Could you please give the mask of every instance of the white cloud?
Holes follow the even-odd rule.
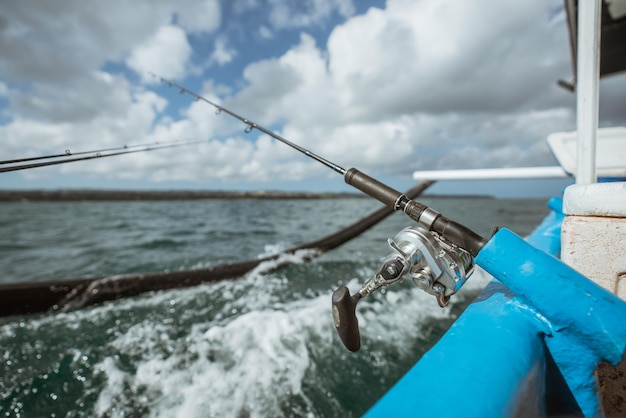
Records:
[[[184,77],[189,59],[192,52],[185,33],[181,28],[171,25],[167,25],[159,28],[153,36],[137,46],[131,53],[125,63],[134,70],[146,81],[155,81],[148,73],[152,71],[166,78],[175,79]]]
[[[28,2],[18,1],[4,2],[0,19],[0,49],[4,58],[0,61],[0,78],[11,81],[63,84],[85,73],[99,70],[106,62],[118,62],[125,59],[134,47],[156,33],[159,28],[171,24],[175,15],[180,26],[192,33],[209,33],[215,31],[221,23],[221,11],[218,0],[181,0],[176,2],[141,0],[131,1],[119,0],[91,3],[78,0],[50,0],[35,7]]]
[[[274,38],[274,35],[272,31],[267,26],[263,25],[261,26],[260,26],[258,31],[259,35],[262,39],[270,39]]]
[[[327,19],[335,12],[344,17],[351,16],[355,10],[352,0],[329,1],[325,0],[269,0],[269,21],[276,29],[293,28],[303,28],[318,25]]]
[[[120,0],[91,4],[77,0],[72,1],[53,0],[34,6],[26,2],[6,2],[3,7],[0,27],[4,28],[0,41],[0,48],[3,52],[3,58],[0,63],[0,75],[4,78],[13,81],[64,83],[86,72],[97,70],[107,61],[115,61],[121,59],[127,53],[129,45],[134,45],[153,31],[155,27],[167,23],[171,15],[171,9],[155,7],[149,2],[140,1],[131,3]]]
[[[88,121],[95,118],[105,116],[109,117],[122,116],[130,101],[130,86],[125,78],[98,71],[84,73],[61,85],[45,83],[35,83],[30,90],[24,91],[17,89],[10,92],[9,97],[11,105],[10,114],[15,117],[26,118],[53,123],[79,123]]]
[[[218,0],[182,0],[175,3],[138,0],[133,2],[112,0],[104,4],[89,4],[76,0],[65,1],[51,0],[37,7],[21,2],[10,2],[4,5],[0,19],[0,48],[3,52],[3,58],[0,62],[0,77],[9,87],[7,92],[10,105],[1,110],[3,115],[9,118],[31,118],[37,121],[46,120],[53,123],[85,121],[103,114],[122,114],[128,105],[133,87],[122,76],[113,77],[101,68],[113,63],[117,75],[124,60],[129,59],[139,72],[147,67],[173,76],[183,74],[191,53],[191,49],[181,28],[169,24],[175,18],[187,31],[202,33],[213,31],[219,26],[221,19]],[[113,78],[118,87],[110,85]]]
[[[344,123],[345,108],[341,108],[337,98],[341,91],[341,87],[336,87],[328,70],[327,58],[323,50],[318,47],[311,36],[302,33],[299,43],[280,57],[256,62],[248,66],[244,71],[245,88],[241,89],[236,96],[225,100],[225,104],[239,110],[258,122],[267,125],[276,123],[287,124],[283,129],[288,129],[291,135],[297,135],[297,139],[304,146],[311,145],[319,143],[318,134],[326,135],[332,130]]]
[[[548,17],[549,8],[542,2],[531,2],[511,11],[509,6],[493,2],[487,15],[470,6],[457,7],[457,3],[397,1],[388,1],[388,10],[370,9],[367,14],[353,18],[332,32],[326,54],[309,36],[303,35],[300,43],[279,58],[257,62],[247,67],[243,75],[248,85],[226,104],[265,124],[285,121],[283,131],[288,138],[343,165],[355,165],[374,170],[406,174],[417,168],[533,165],[554,161],[543,141],[550,131],[570,128],[573,122],[571,110],[564,110],[569,96],[556,87],[557,74],[569,68],[565,34],[559,34]],[[503,23],[487,24],[494,16],[508,10],[511,14]],[[556,117],[540,119],[536,116],[556,108]],[[442,142],[441,132],[447,132],[452,136]],[[469,33],[476,34],[478,40],[469,40]],[[516,30],[515,34],[506,33],[508,28]],[[552,48],[561,48],[561,55]]]
[[[210,98],[345,167],[355,166],[375,174],[400,174],[406,178],[413,169],[490,167],[551,164],[553,159],[543,142],[547,133],[574,128],[573,96],[557,88],[555,81],[571,74],[567,36],[562,14],[553,12],[562,4],[559,0],[506,3],[494,0],[455,2],[448,0],[388,0],[386,9],[371,8],[365,15],[351,17],[331,32],[327,44],[316,43],[314,36],[302,32],[299,41],[284,52],[249,63],[234,84],[225,87],[220,77],[247,57],[233,32],[219,32],[222,11],[217,1],[188,1],[175,4],[137,2],[132,14],[124,3],[109,14],[78,2],[59,11],[50,6],[49,17],[12,3],[0,44],[9,59],[0,61],[0,89],[11,102],[6,113],[13,120],[0,127],[0,136],[6,154],[19,156],[61,151],[68,147],[90,149],[111,145],[206,138],[208,144],[49,169],[40,173],[63,172],[110,178],[199,181],[266,181],[324,175],[328,170],[282,144],[261,135],[243,134],[244,125],[225,115],[218,116],[203,102],[183,102],[174,89],[167,100],[128,82],[124,70],[107,72],[102,66],[126,64],[144,77],[146,69],[179,81],[191,73],[193,53],[217,62],[200,90]],[[281,29],[321,27],[334,15],[352,16],[354,3],[313,0],[305,2],[271,0],[268,4],[272,20],[258,21],[248,29],[266,28],[266,42],[280,40]],[[624,123],[624,77],[607,80],[602,118],[613,123]],[[231,5],[240,12],[256,10],[260,3],[249,0]],[[29,81],[29,89],[15,89],[11,83],[21,80]],[[61,26],[68,26],[68,38],[53,35]],[[49,51],[69,51],[65,56]]]
[[[149,142],[157,139],[151,132],[157,114],[165,108],[166,101],[152,92],[138,90],[130,94],[123,83],[111,86],[115,90],[111,97],[118,95],[124,98],[116,103],[117,111],[103,111],[87,119],[69,121],[28,118],[17,116],[10,122],[0,127],[0,134],[4,152],[8,155],[25,157],[30,156],[62,153],[67,149],[76,152]],[[69,164],[46,169],[28,170],[25,174],[31,177],[45,177],[54,172],[104,173],[108,170],[108,176],[114,177],[129,171],[138,170],[137,166],[128,164],[128,160],[111,158],[84,163]]]
[[[267,126],[283,122],[282,135],[342,165],[406,176],[414,169],[552,164],[553,159],[544,143],[545,136],[552,131],[572,127],[573,113],[557,97],[570,97],[553,87],[556,77],[540,77],[529,70],[535,64],[525,62],[529,55],[514,55],[524,50],[532,51],[543,69],[548,68],[555,73],[568,68],[566,44],[561,58],[550,49],[565,37],[555,32],[547,18],[548,8],[538,3],[516,10],[508,25],[519,30],[516,36],[505,33],[506,24],[476,29],[494,17],[467,15],[469,20],[476,17],[479,21],[455,28],[433,24],[437,20],[446,22],[436,3],[426,2],[419,8],[413,2],[391,1],[388,10],[371,9],[366,15],[353,18],[332,33],[325,53],[309,35],[302,35],[299,43],[280,57],[251,63],[244,71],[245,87],[224,102],[235,111]],[[247,155],[251,160],[241,163],[239,170],[221,168],[220,172],[237,178],[246,177],[257,180],[298,176],[320,175],[324,169],[279,143],[259,140]],[[191,125],[206,124],[204,104],[193,105]],[[462,8],[453,12],[452,25],[460,25],[469,9]],[[481,42],[471,41],[458,46],[471,31],[477,31]],[[499,42],[510,45],[514,52],[502,47],[496,53],[488,48]],[[532,23],[529,18],[543,15],[547,17],[543,24]],[[535,97],[522,90],[546,91]],[[541,27],[540,35],[531,33]],[[492,9],[491,14],[504,13]],[[526,43],[515,39],[519,35]]]
[[[216,63],[221,66],[222,66],[232,61],[237,54],[236,50],[228,46],[228,40],[224,37],[220,36],[215,39],[213,52],[210,58],[210,63]]]
[[[337,85],[343,86],[341,99],[343,105],[361,117],[370,118],[372,114],[421,111],[430,112],[462,111],[466,112],[516,108],[529,101],[537,100],[546,93],[544,86],[553,84],[557,77],[567,73],[569,67],[566,32],[549,20],[550,5],[540,0],[534,0],[512,4],[497,1],[481,2],[478,8],[474,2],[389,0],[386,10],[372,9],[365,15],[352,19],[334,31],[329,40],[330,68]],[[372,97],[370,90],[375,85],[376,95]]]
[[[221,8],[218,0],[200,0],[198,1],[193,0],[189,1],[176,1],[176,13],[178,17],[178,23],[184,28],[192,32],[213,32],[220,26],[221,20]]]

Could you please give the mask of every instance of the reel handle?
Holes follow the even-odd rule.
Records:
[[[352,352],[357,352],[360,348],[360,334],[358,326],[358,320],[356,316],[356,305],[362,295],[358,292],[351,296],[348,288],[344,286],[334,291],[332,297],[332,309],[334,324],[342,342],[347,349]]]

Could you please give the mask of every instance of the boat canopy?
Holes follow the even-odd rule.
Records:
[[[626,71],[626,31],[626,0],[602,0],[601,25],[600,77],[604,77]],[[577,43],[578,35],[577,30],[578,0],[565,0],[569,33],[570,47],[572,59],[572,66],[574,77],[574,81],[570,83],[559,81],[559,84],[573,90],[576,84]]]

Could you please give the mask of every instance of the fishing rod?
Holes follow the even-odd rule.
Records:
[[[369,196],[374,198],[398,211],[402,211],[412,219],[440,235],[456,245],[469,251],[475,257],[486,242],[484,238],[462,225],[446,218],[439,213],[421,203],[410,200],[402,193],[386,185],[355,168],[346,169],[298,145],[254,122],[174,82],[151,72],[149,73],[171,87],[177,87],[181,94],[185,93],[194,97],[196,101],[201,100],[216,108],[218,114],[224,112],[246,124],[245,132],[248,133],[255,129],[289,146],[332,169],[343,176],[346,183],[360,190]]]
[[[451,296],[459,290],[473,271],[475,258],[488,240],[461,224],[451,220],[423,204],[410,199],[406,195],[354,168],[346,169],[292,142],[256,123],[172,81],[152,73],[149,73],[169,86],[178,88],[181,94],[189,94],[197,101],[201,100],[216,108],[216,114],[224,112],[246,124],[245,132],[249,133],[254,129],[264,133],[332,169],[343,176],[345,182],[396,211],[401,211],[420,225],[406,228],[388,242],[393,251],[384,261],[374,276],[355,294],[351,296],[347,287],[343,286],[337,289],[332,295],[332,310],[335,327],[344,345],[352,352],[360,349],[360,336],[356,314],[356,305],[359,300],[380,288],[400,281],[405,275],[410,277],[416,286],[435,296],[441,308],[446,306]]]
[[[202,101],[214,107],[218,115],[223,112],[241,121],[247,125],[244,131],[249,134],[254,129],[255,129],[270,136],[283,143],[295,149],[313,159],[332,169],[338,173],[344,175],[346,174],[346,170],[338,165],[333,163],[294,143],[281,136],[246,118],[210,100],[205,98],[198,94],[170,80],[164,78],[150,71],[149,74],[172,87],[178,88],[180,93],[191,95],[197,101]]]
[[[140,149],[127,149],[146,145],[139,145],[127,146],[96,151],[87,151],[71,154],[62,154],[57,157],[52,156],[36,157],[21,159],[23,161],[29,161],[41,159],[48,159],[85,154],[90,154],[92,155],[74,158],[65,158],[58,160],[27,164],[16,165],[5,167],[0,167],[0,173],[16,171],[75,162],[115,156],[173,148],[185,146],[205,142],[204,140],[195,140],[191,141],[178,141],[166,143],[162,143],[156,142]],[[125,149],[125,151],[106,153],[102,153],[105,151],[117,150],[120,149]],[[9,162],[3,162],[5,165]]]
[[[107,148],[87,151],[73,152],[67,148],[63,154],[54,154],[42,156],[24,158],[9,160],[4,160],[0,161],[0,165],[11,164],[32,161],[61,158],[80,155],[92,154],[136,148],[144,146],[159,145],[159,141],[152,143],[137,144],[131,145],[124,145],[120,147]]]

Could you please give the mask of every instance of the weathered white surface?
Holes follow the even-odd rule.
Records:
[[[578,185],[571,185],[565,189],[563,203],[563,212],[568,215],[585,216],[597,216],[626,217],[626,182],[614,182],[610,183],[603,183]]]
[[[622,177],[626,176],[626,127],[598,128],[596,138],[596,172],[599,177]],[[563,169],[570,174],[576,173],[577,169],[577,131],[572,132],[558,132],[549,135],[547,139],[548,144]]]
[[[483,169],[438,170],[427,170],[415,171],[413,174],[413,179],[418,181],[425,180],[462,180],[485,179],[513,179],[520,178],[524,179],[533,178],[564,178],[569,175],[560,167],[556,166],[549,166],[547,167],[529,167],[507,168]]]
[[[600,58],[600,29],[602,5],[602,0],[588,0],[578,3],[577,20],[577,57],[576,70],[577,124],[578,130],[576,172],[576,184],[590,184],[597,182],[596,167],[596,139],[598,123]]]
[[[604,288],[626,300],[626,217],[588,216],[567,216],[563,221],[561,237],[562,245],[561,259],[568,264]]]

